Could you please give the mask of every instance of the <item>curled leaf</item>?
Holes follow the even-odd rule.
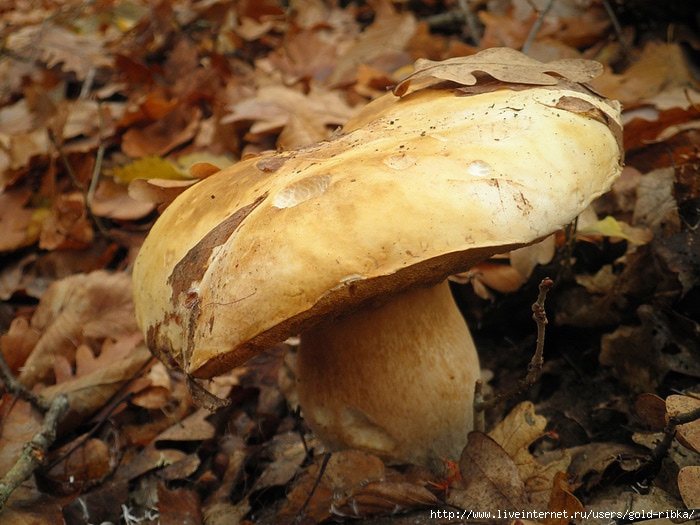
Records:
[[[396,85],[393,91],[396,96],[402,96],[442,81],[451,81],[463,85],[470,86],[478,83],[474,72],[483,72],[503,82],[539,85],[556,85],[561,77],[566,78],[574,82],[586,82],[600,75],[604,68],[599,62],[583,59],[562,59],[544,63],[531,58],[520,52],[509,48],[491,48],[470,56],[453,58],[438,62],[421,58],[416,61],[413,73]]]

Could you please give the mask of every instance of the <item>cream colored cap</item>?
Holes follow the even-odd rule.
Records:
[[[272,152],[240,162],[209,177],[183,193],[163,212],[142,247],[133,272],[137,318],[155,355],[197,377],[211,377],[239,365],[266,348],[312,326],[384,300],[410,287],[435,283],[486,258],[539,239],[565,226],[609,187],[621,171],[622,155],[619,106],[574,83],[555,78],[554,85],[541,86],[497,81],[484,75],[471,89],[438,79],[397,96],[390,93],[365,107],[356,118],[330,140],[309,147],[281,153]]]

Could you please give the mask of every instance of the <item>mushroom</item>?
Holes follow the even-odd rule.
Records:
[[[392,462],[410,462],[438,470],[441,458],[458,458],[472,428],[473,387],[479,375],[478,357],[470,333],[451,295],[445,278],[495,254],[530,244],[565,226],[610,186],[621,170],[622,156],[619,105],[558,74],[501,75],[491,54],[479,63],[479,55],[437,64],[443,69],[423,68],[388,94],[369,104],[332,139],[296,150],[266,153],[240,162],[205,179],[184,192],[164,211],[142,246],[133,270],[137,319],[155,356],[195,378],[210,378],[242,364],[265,349],[293,335],[301,334],[297,374],[299,402],[308,425],[330,449],[361,448]],[[555,67],[527,59],[529,65],[550,73]]]

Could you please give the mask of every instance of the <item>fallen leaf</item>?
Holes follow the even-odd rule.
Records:
[[[203,519],[201,504],[197,492],[185,488],[173,489],[168,489],[164,483],[158,483],[158,505],[159,515],[158,522],[162,525],[202,525]]]
[[[654,394],[648,393],[642,393],[635,399],[635,411],[645,424],[649,425],[653,430],[663,430],[666,425],[666,402],[660,397]]]
[[[69,407],[60,424],[61,432],[68,432],[84,422],[101,410],[106,409],[111,410],[110,402],[116,393],[123,391],[125,385],[133,381],[153,358],[144,344],[139,344],[129,353],[128,357],[80,377],[70,379],[60,384],[47,387],[41,390],[41,395],[51,400],[56,396],[64,394],[68,397]]]
[[[128,191],[129,196],[135,200],[150,203],[157,205],[158,210],[162,212],[174,199],[188,188],[198,182],[198,179],[186,180],[177,180],[151,179],[147,180],[141,179],[136,179],[129,184]]]
[[[341,85],[353,82],[360,64],[368,65],[389,73],[410,62],[410,57],[404,52],[404,48],[416,32],[417,22],[411,12],[397,13],[391,3],[386,1],[381,1],[376,4],[375,21],[368,27],[348,46],[343,46],[342,52],[326,84],[331,85]]]
[[[74,440],[52,451],[48,459],[51,469],[40,474],[40,483],[48,489],[47,484],[53,486],[53,490],[68,494],[86,490],[98,483],[111,473],[117,462],[108,444],[100,439],[94,438],[86,439],[86,436],[82,435]]]
[[[196,107],[189,107],[185,105],[178,105],[163,117],[141,128],[131,127],[123,134],[121,146],[124,153],[133,158],[140,158],[150,156],[163,156],[192,139],[195,135],[201,118],[201,110]]]
[[[279,514],[282,518],[294,518],[303,507],[305,516],[318,521],[342,518],[367,518],[371,516],[392,514],[426,506],[433,506],[439,503],[436,497],[421,484],[416,482],[408,475],[404,475],[386,468],[381,460],[375,456],[358,450],[345,450],[333,453],[323,467],[324,462],[319,459],[298,477],[287,497],[287,503]]]
[[[135,200],[129,195],[127,186],[120,184],[109,178],[102,178],[99,184],[91,202],[90,209],[93,215],[100,217],[104,217],[120,221],[133,221],[141,219],[145,217],[156,207],[151,203]]]
[[[640,245],[647,244],[653,238],[653,234],[650,229],[643,227],[634,227],[629,225],[622,221],[617,220],[611,216],[606,217],[578,231],[576,235],[580,238],[593,235],[598,235],[606,237],[623,239],[628,241],[635,245]]]
[[[416,60],[415,72],[397,84],[393,91],[396,96],[404,96],[412,92],[445,80],[454,82],[461,85],[470,86],[478,83],[474,72],[483,72],[503,82],[539,85],[555,85],[558,81],[557,76],[567,78],[575,82],[585,82],[599,75],[603,69],[602,65],[596,62],[580,59],[565,59],[544,63],[537,61],[515,50],[507,48],[493,48],[484,50],[472,56],[454,58],[439,62],[423,59]]]
[[[553,486],[547,510],[551,512],[543,521],[543,525],[568,525],[570,521],[570,517],[583,510],[583,505],[579,500],[572,492],[573,488],[569,482],[570,475],[564,472],[558,472],[555,476],[553,482]]]
[[[675,273],[682,288],[683,297],[700,284],[700,237],[693,231],[679,233],[663,240],[657,248],[657,253],[671,272]]]
[[[113,338],[138,332],[134,319],[130,277],[123,273],[112,273],[104,271],[97,271],[89,274],[80,274],[55,282],[47,291],[40,303],[31,321],[32,328],[42,334],[40,338],[24,365],[18,378],[27,385],[32,385],[41,380],[49,379],[52,374],[54,357],[59,354],[74,362],[76,348],[82,342],[89,343],[109,337]]]
[[[688,396],[680,395],[671,395],[666,398],[667,418],[689,413],[700,408],[700,399]],[[700,453],[700,419],[695,420],[678,426],[677,429],[676,439],[684,446],[696,452]]]
[[[686,66],[681,45],[676,42],[663,42],[652,40],[646,44],[635,62],[620,74],[614,74],[609,71],[592,82],[593,87],[607,97],[616,99],[627,105],[640,102],[645,99],[649,99],[660,93],[663,89],[691,86],[693,82]]]
[[[20,456],[27,443],[31,441],[41,425],[41,415],[29,403],[10,394],[4,394],[0,399],[0,419],[2,423],[0,437],[0,448],[3,452],[0,456],[0,478],[4,477]]]
[[[459,469],[466,485],[465,490],[453,490],[450,495],[449,502],[457,507],[473,510],[486,511],[497,509],[520,510],[529,503],[527,497],[524,484],[520,476],[518,467],[509,454],[492,438],[480,432],[471,432],[459,462]]]
[[[572,459],[568,472],[583,485],[584,490],[589,491],[603,483],[607,470],[611,469],[615,477],[619,476],[619,468],[628,473],[637,470],[648,461],[648,449],[627,444],[595,442],[568,449]]]
[[[700,466],[690,466],[680,469],[678,476],[678,488],[681,496],[687,508],[692,509],[700,508]]]
[[[94,240],[94,233],[91,221],[88,217],[84,195],[78,192],[60,194],[54,201],[49,213],[41,223],[41,230],[39,238],[39,247],[45,250],[68,249],[83,249],[89,246]]]
[[[38,238],[38,230],[31,227],[35,217],[33,208],[28,206],[32,194],[29,188],[0,192],[0,252],[16,250],[34,243]]]
[[[149,155],[122,166],[116,166],[113,170],[113,175],[116,181],[122,184],[128,184],[136,179],[190,180],[186,171],[182,170],[172,162],[159,156],[153,156]]]
[[[8,331],[0,336],[0,349],[6,362],[13,373],[17,372],[39,340],[40,334],[34,329],[30,325],[29,321],[22,317],[16,317],[11,323]]]
[[[74,72],[79,80],[84,80],[92,68],[99,67],[108,67],[113,65],[113,59],[103,47],[100,37],[95,33],[88,36],[78,34],[52,24],[41,23],[37,25],[26,26],[10,34],[5,45],[7,49],[27,58],[33,58],[44,61],[49,68],[60,65],[62,70]]]
[[[509,255],[510,265],[516,270],[525,278],[529,278],[536,266],[548,264],[553,260],[556,249],[556,235],[552,234],[539,242],[511,251]]]
[[[296,140],[287,139],[286,146],[304,146],[310,143],[305,140],[312,140],[311,143],[328,138],[330,134],[329,126],[337,126],[345,123],[354,111],[338,92],[315,88],[307,95],[295,89],[284,86],[269,86],[259,89],[255,96],[230,107],[232,114],[221,119],[224,124],[249,120],[253,121],[249,134],[262,135],[281,132],[292,120],[296,120],[296,126],[305,129],[304,137]]]
[[[536,414],[534,406],[531,402],[523,402],[516,406],[501,423],[494,428],[489,434],[506,452],[513,460],[517,466],[520,478],[524,484],[527,496],[530,502],[538,508],[544,508],[549,500],[554,478],[558,472],[566,472],[571,461],[568,452],[563,451],[560,457],[545,464],[540,463],[529,451],[530,445],[543,436],[546,428],[546,419]]]

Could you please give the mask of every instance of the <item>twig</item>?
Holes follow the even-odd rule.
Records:
[[[610,19],[620,44],[628,57],[632,57],[634,53],[632,49],[629,45],[626,39],[622,28],[613,9],[608,0],[602,0],[602,2],[607,14]]]
[[[478,45],[480,40],[480,36],[477,22],[475,14],[470,4],[469,0],[458,0],[458,5],[463,14],[464,19],[467,31],[462,32],[469,36],[474,44]]]
[[[533,42],[537,34],[541,28],[543,24],[545,18],[551,9],[554,3],[554,0],[549,0],[549,1],[545,8],[538,13],[538,17],[531,29],[521,49],[522,52],[526,54]]]
[[[15,378],[6,361],[1,352],[0,355],[0,376],[8,392],[28,402],[34,407],[45,414],[51,407],[51,403],[44,398],[35,394],[26,388],[20,381]]]
[[[677,432],[677,427],[700,419],[700,408],[685,413],[669,415],[662,440],[657,443],[651,454],[651,459],[638,473],[637,478],[632,484],[632,490],[639,493],[646,493],[653,481],[661,470],[663,461],[667,456]]]
[[[476,402],[476,394],[474,403],[475,419],[476,422],[477,414],[518,395],[532,387],[536,383],[544,361],[543,356],[546,326],[548,323],[545,310],[545,300],[549,291],[555,283],[548,277],[542,280],[539,285],[539,293],[536,302],[532,305],[533,319],[536,323],[537,327],[537,339],[535,352],[528,366],[528,372],[525,378],[518,382],[517,386],[511,390],[506,392],[497,394],[486,401]]]
[[[421,21],[427,23],[431,29],[438,29],[459,24],[466,26],[463,30],[463,35],[468,37],[472,40],[473,44],[478,46],[481,39],[481,32],[475,12],[468,0],[458,0],[459,10],[452,10],[425,17]]]
[[[309,493],[307,498],[295,517],[293,523],[297,522],[301,519],[313,496],[320,483],[320,481],[324,474],[328,463],[331,457],[332,453],[326,453],[322,462],[320,468],[318,475]]]
[[[91,204],[94,194],[96,183],[99,179],[94,173],[101,168],[101,164],[104,151],[104,145],[102,141],[98,149],[96,162],[90,186],[86,192],[84,185],[80,182],[70,161],[63,151],[53,130],[48,130],[49,139],[57,151],[62,162],[66,170],[74,185],[85,195],[86,209],[86,213],[96,227],[99,233],[106,237],[109,233],[100,218],[94,215],[91,208]]]
[[[61,417],[69,405],[66,395],[60,395],[53,399],[41,425],[38,431],[30,442],[25,445],[22,453],[16,462],[0,482],[0,512],[2,510],[14,490],[22,483],[31,476],[34,471],[44,462],[48,450],[56,438],[56,429]]]

